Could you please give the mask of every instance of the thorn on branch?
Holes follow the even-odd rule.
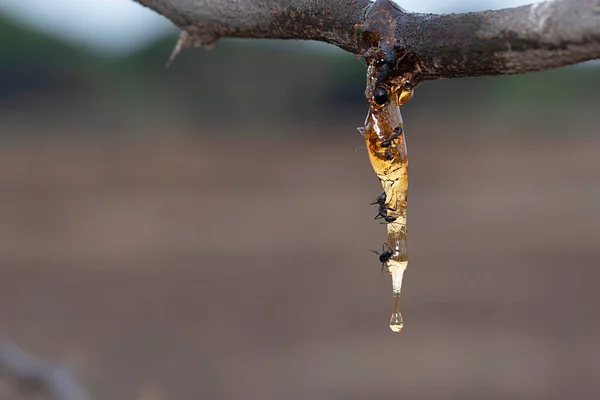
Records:
[[[211,37],[203,38],[197,35],[191,34],[187,31],[183,30],[180,35],[172,52],[166,65],[166,68],[169,68],[172,63],[177,55],[186,47],[197,47],[204,46],[207,50],[211,50],[214,46],[217,39]]]

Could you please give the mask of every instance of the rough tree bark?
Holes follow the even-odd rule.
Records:
[[[523,73],[548,69],[600,58],[600,0],[550,0],[526,6],[493,11],[442,15],[409,13],[389,0],[377,0],[373,3],[368,0],[134,0],[165,16],[185,32],[178,45],[209,46],[222,37],[317,40],[329,43],[360,56],[383,40],[392,43],[398,54],[405,55],[403,68],[415,72],[416,80]]]

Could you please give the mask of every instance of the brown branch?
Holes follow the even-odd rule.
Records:
[[[373,5],[367,0],[135,0],[165,16],[186,32],[180,45],[210,45],[222,37],[317,40],[333,44],[362,57],[368,48],[379,45],[379,39],[388,40],[399,54],[407,54],[403,68],[415,70],[417,80],[456,77],[509,74],[543,70],[600,58],[600,0],[551,0],[527,6],[494,11],[444,15],[408,13],[387,0],[377,0]]]
[[[71,375],[67,369],[49,363],[33,355],[27,353],[23,350],[5,340],[0,339],[0,373],[9,377],[18,383],[23,387],[30,387],[37,388],[42,387],[50,391],[57,400],[90,400],[90,396],[76,381]]]
[[[317,40],[333,44],[350,52],[357,53],[361,50],[360,26],[364,20],[365,12],[370,4],[369,0],[134,0],[165,16],[181,29],[189,34],[189,44],[209,46],[222,37]]]
[[[510,74],[544,70],[582,62],[600,57],[600,0],[554,0],[508,9],[460,14],[442,15],[405,13],[399,10],[391,10],[388,1],[380,1],[374,7],[364,27],[367,31],[370,22],[384,16],[395,15],[391,33],[397,48],[404,49],[415,59],[421,79],[434,79],[440,77],[455,77]],[[379,12],[382,16],[376,17]]]

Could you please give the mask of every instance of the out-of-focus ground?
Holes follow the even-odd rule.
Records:
[[[372,220],[377,210],[367,204],[381,191],[356,128],[365,119],[364,66],[354,57],[337,52],[311,52],[300,43],[222,42],[212,52],[186,49],[169,70],[163,69],[175,39],[164,40],[123,59],[103,59],[0,19],[0,243],[0,336],[43,358],[71,364],[95,400],[256,399],[458,399],[599,399],[600,271],[600,168],[599,105],[600,77],[596,68],[573,68],[514,77],[444,81],[422,84],[403,111],[410,155],[409,262],[403,298],[406,332],[395,336],[388,328],[392,284],[369,249],[379,249],[385,238],[385,227]],[[0,400],[32,398],[16,394],[17,388],[0,375]]]
[[[96,399],[376,398],[453,399],[563,398],[574,394],[591,399],[600,393],[597,378],[599,319],[597,312],[598,292],[600,169],[597,165],[600,140],[503,140],[480,144],[425,139],[428,131],[413,127],[411,144],[410,263],[404,294],[405,333],[393,335],[387,327],[391,304],[390,283],[368,249],[379,248],[385,229],[372,220],[375,211],[367,205],[378,192],[377,183],[361,150],[359,133],[348,132],[346,140],[317,139],[207,142],[199,140],[130,142],[110,145],[11,146],[0,148],[0,257],[0,313],[3,332],[39,354],[74,364]]]

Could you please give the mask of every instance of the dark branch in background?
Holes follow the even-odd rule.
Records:
[[[600,0],[551,0],[526,6],[495,11],[442,15],[408,13],[387,0],[377,0],[374,4],[364,0],[135,0],[165,16],[186,32],[180,44],[193,46],[210,45],[222,37],[316,40],[332,44],[361,57],[369,47],[376,46],[379,38],[390,39],[399,54],[407,54],[410,65],[403,65],[407,69],[414,68],[418,80],[458,77],[522,73],[559,67],[593,59],[600,58]]]
[[[27,353],[23,350],[5,340],[0,339],[0,376],[6,376],[15,381],[23,388],[38,389],[43,388],[49,391],[58,400],[90,400],[90,396],[76,381],[68,370],[62,367],[51,364],[33,355]]]

